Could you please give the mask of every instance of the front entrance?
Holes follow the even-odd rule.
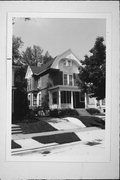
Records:
[[[79,92],[73,92],[73,107],[76,108],[85,108],[85,99],[84,95]]]

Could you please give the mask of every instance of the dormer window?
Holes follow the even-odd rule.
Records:
[[[69,59],[65,59],[64,62],[64,66],[71,67],[72,65],[72,60]]]
[[[67,64],[68,66],[72,66],[72,60],[67,60]]]

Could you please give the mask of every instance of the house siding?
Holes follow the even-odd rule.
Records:
[[[41,89],[43,89],[47,88],[49,80],[49,74],[47,74],[41,77]]]
[[[72,60],[72,66],[68,67],[70,66],[65,66],[64,63],[64,59],[59,62],[59,67],[60,71],[64,72],[65,73],[71,74],[75,73],[79,73],[78,66],[79,65],[75,65],[77,64]]]
[[[63,85],[63,72],[58,70],[54,71],[55,70],[51,71],[49,75],[49,79],[51,86],[62,85]]]

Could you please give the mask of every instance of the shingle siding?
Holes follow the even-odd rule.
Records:
[[[50,81],[52,81],[52,86],[61,85],[63,85],[63,72],[58,70],[53,71],[55,70],[51,70],[50,74],[49,75]]]

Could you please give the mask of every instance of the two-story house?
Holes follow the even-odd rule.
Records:
[[[26,78],[28,83],[27,90],[28,94],[29,106],[31,108],[42,105],[42,102],[45,96],[47,91],[49,95],[49,108],[53,109],[56,108],[82,108],[89,107],[89,98],[82,93],[78,87],[76,82],[79,71],[78,69],[81,65],[80,61],[73,52],[69,49],[48,62],[40,67],[34,66],[28,66],[28,67],[25,78]]]

